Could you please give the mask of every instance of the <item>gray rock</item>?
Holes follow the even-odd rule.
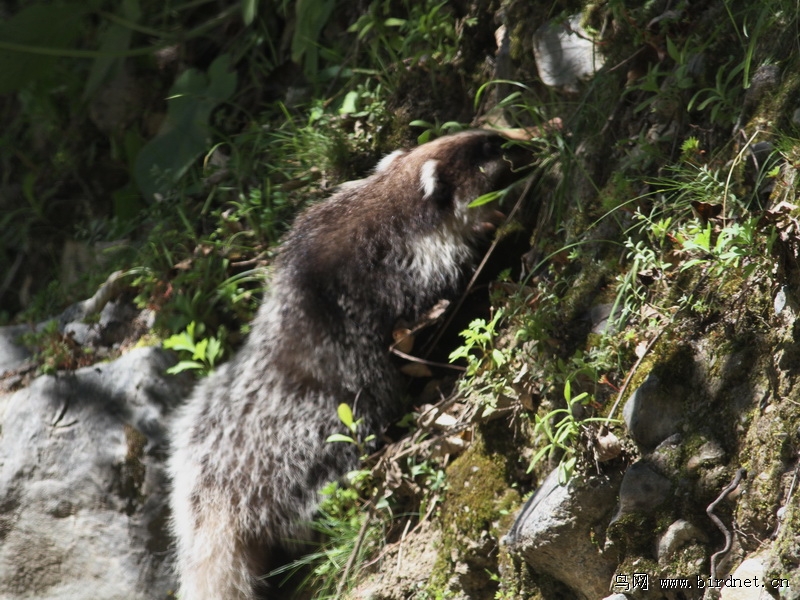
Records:
[[[582,15],[578,14],[572,16],[565,22],[561,20],[550,21],[542,26],[534,33],[533,42],[534,54],[539,75],[543,82],[549,86],[563,88],[569,91],[577,91],[578,82],[591,76],[603,65],[604,59],[599,53],[590,35],[581,26]]]
[[[163,374],[172,361],[168,353],[156,348],[143,348],[130,352],[114,362],[94,365],[65,375],[37,377],[27,388],[5,397],[0,444],[0,598],[51,600],[152,600],[166,597],[173,585],[167,558],[169,541],[164,530],[166,479],[162,464],[165,452],[165,416],[187,391],[178,380]]]
[[[722,464],[725,457],[725,453],[719,443],[713,440],[709,440],[701,445],[698,449],[687,461],[687,469],[691,472],[695,472],[702,468],[708,468]]]
[[[775,597],[765,588],[768,581],[765,572],[763,557],[756,555],[748,558],[742,562],[730,576],[725,577],[724,584],[720,590],[720,600],[770,600]]]
[[[703,531],[693,524],[683,519],[679,519],[671,524],[659,539],[657,550],[657,556],[659,564],[665,564],[675,553],[681,547],[694,540],[706,542],[708,538]]]
[[[676,385],[668,386],[663,384],[656,375],[650,374],[635,392],[630,396],[623,409],[623,416],[631,436],[635,442],[645,449],[650,450],[672,435],[679,432],[683,414],[683,391],[681,387]]]
[[[613,303],[609,303],[605,304],[600,304],[592,306],[589,311],[589,316],[592,328],[591,332],[600,335],[607,333],[614,333],[617,329],[613,326],[613,322],[609,325],[609,319],[611,315],[614,305]]]
[[[624,474],[619,491],[619,503],[617,512],[614,517],[613,521],[619,520],[622,516],[632,513],[651,513],[666,500],[671,490],[671,484],[669,480],[656,472],[643,461],[638,461],[629,467]]]
[[[674,434],[664,440],[650,453],[646,457],[646,464],[658,473],[670,478],[678,478],[683,467],[683,455],[684,451],[683,438],[682,434]]]
[[[604,597],[607,593],[618,559],[615,552],[605,552],[591,541],[603,538],[605,525],[613,509],[620,475],[610,477],[600,476],[585,478],[575,476],[565,485],[559,485],[557,470],[553,470],[522,510],[510,532],[502,541],[513,552],[520,555],[535,571],[547,574],[572,588],[578,598],[593,600]]]
[[[776,316],[780,315],[783,311],[786,305],[787,298],[786,293],[786,286],[781,286],[781,287],[776,294],[774,300],[774,313]]]
[[[72,338],[76,344],[83,347],[96,345],[100,343],[100,338],[99,327],[95,324],[88,324],[76,321],[66,324],[63,330],[64,334]]]
[[[17,342],[19,336],[31,330],[28,325],[16,325],[10,326],[0,327],[0,376],[21,366],[30,356],[30,352]]]

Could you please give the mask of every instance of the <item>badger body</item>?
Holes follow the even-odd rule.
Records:
[[[301,213],[282,243],[268,291],[253,322],[250,336],[236,356],[199,385],[173,424],[172,454],[168,465],[173,483],[171,502],[181,600],[252,600],[270,595],[263,582],[265,574],[279,565],[276,558],[311,536],[309,526],[314,517],[320,488],[358,466],[359,457],[353,444],[325,443],[330,434],[344,430],[336,414],[339,403],[349,403],[363,423],[360,436],[378,435],[405,412],[398,395],[402,387],[388,350],[394,325],[399,318],[413,321],[442,298],[458,292],[466,269],[472,264],[475,245],[493,208],[467,208],[477,196],[506,187],[516,176],[502,146],[506,139],[492,132],[471,131],[444,137],[407,152],[398,151],[384,158],[369,177],[343,185],[335,195]]]

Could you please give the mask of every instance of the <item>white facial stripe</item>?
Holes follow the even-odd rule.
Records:
[[[459,233],[446,226],[433,231],[411,237],[407,242],[412,260],[407,266],[407,271],[413,276],[417,286],[425,288],[435,287],[443,288],[456,282],[461,272],[461,266],[470,261],[472,253],[470,247]]]
[[[402,150],[397,150],[382,158],[376,166],[374,170],[375,173],[379,173],[385,171],[397,158],[406,153]]]
[[[434,159],[430,159],[423,164],[420,173],[420,188],[423,192],[426,199],[434,194],[438,182],[437,173],[438,162]]]

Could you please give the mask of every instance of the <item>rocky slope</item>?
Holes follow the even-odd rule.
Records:
[[[493,260],[510,271],[491,287],[494,321],[475,326],[466,364],[468,375],[436,409],[424,404],[440,400],[431,386],[417,398],[417,430],[391,446],[373,468],[351,542],[372,552],[358,564],[342,563],[328,575],[338,581],[344,571],[357,577],[335,593],[352,598],[595,599],[800,598],[800,513],[797,500],[800,444],[798,231],[797,170],[800,160],[800,56],[797,6],[777,0],[751,6],[734,2],[558,5],[510,0],[502,4],[455,5],[440,18],[458,18],[462,31],[457,51],[439,71],[421,58],[406,70],[392,98],[396,119],[423,114],[436,124],[454,120],[529,126],[560,118],[564,129],[542,142],[542,157],[521,195],[520,208]],[[6,393],[0,397],[0,598],[168,598],[173,588],[165,527],[164,433],[171,411],[186,393],[185,383],[163,373],[172,360],[162,349],[129,349],[149,324],[146,315],[104,299],[90,311],[63,315],[47,333],[73,353],[71,368],[36,377],[18,338],[27,325],[1,329],[0,364]],[[86,366],[81,347],[109,361]],[[412,137],[395,121],[392,140]],[[376,527],[384,543],[358,533]]]

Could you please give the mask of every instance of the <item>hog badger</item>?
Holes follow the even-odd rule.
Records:
[[[301,213],[283,242],[268,291],[254,321],[249,338],[235,357],[200,384],[174,422],[169,469],[173,483],[171,502],[181,600],[251,600],[271,596],[264,576],[303,540],[309,540],[320,488],[360,465],[357,449],[351,444],[325,442],[332,433],[345,432],[336,414],[339,403],[348,403],[363,422],[360,436],[379,435],[405,411],[397,393],[403,388],[389,354],[393,326],[401,318],[412,322],[442,298],[456,293],[473,259],[475,243],[496,211],[488,206],[467,208],[478,196],[507,186],[515,178],[519,151],[505,151],[506,138],[493,132],[478,130],[450,135],[408,151],[397,151],[383,158],[369,177],[343,185],[335,195]]]

